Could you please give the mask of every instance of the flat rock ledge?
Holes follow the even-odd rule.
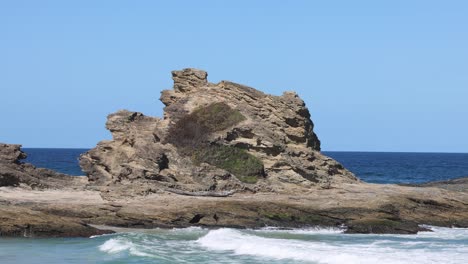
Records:
[[[468,190],[468,177],[460,177],[462,178],[458,178],[449,180],[441,181],[437,181],[419,184],[402,184],[402,186],[424,187],[435,187],[453,191],[463,192],[467,192]]]
[[[86,237],[105,234],[114,232],[109,230],[100,230],[88,225],[83,219],[62,213],[54,214],[47,210],[39,210],[36,208],[45,202],[55,204],[56,201],[60,201],[60,193],[69,193],[76,194],[76,191],[84,189],[88,181],[86,177],[75,177],[55,172],[51,170],[42,168],[37,168],[30,164],[20,162],[27,157],[25,153],[21,151],[21,145],[17,145],[0,143],[0,237]],[[49,197],[46,201],[41,193],[46,190],[54,190],[58,193],[56,197]],[[71,197],[77,201],[83,200],[79,195]],[[29,197],[29,200],[22,202],[25,197]]]
[[[245,228],[280,227],[284,228],[329,227],[347,226],[347,233],[384,233],[413,234],[423,230],[420,224],[451,227],[468,227],[468,196],[466,192],[454,192],[432,187],[412,187],[360,183],[358,184],[345,184],[339,187],[325,190],[319,189],[299,195],[266,193],[244,194],[234,194],[226,197],[190,196],[168,192],[152,193],[142,196],[103,199],[106,190],[35,190],[18,187],[0,187],[0,235],[7,236],[46,237],[87,236],[106,233],[91,226],[96,225],[132,228],[180,228],[194,226],[210,228],[228,227]]]
[[[96,228],[102,226],[141,228],[167,228],[197,226],[209,228],[227,227],[246,228],[277,227],[290,228],[347,226],[347,233],[386,233],[413,234],[425,230],[421,224],[452,227],[468,227],[468,194],[465,179],[414,186],[370,184],[361,181],[339,163],[320,152],[320,141],[314,131],[310,113],[303,100],[295,92],[286,92],[280,96],[272,96],[246,86],[228,81],[213,84],[208,81],[206,72],[194,68],[171,72],[174,83],[173,89],[161,91],[161,100],[165,105],[163,118],[146,116],[142,113],[123,110],[109,115],[106,125],[114,139],[99,142],[96,147],[80,156],[80,165],[87,176],[75,177],[36,167],[21,161],[27,156],[18,145],[0,143],[0,236],[41,237],[86,237],[113,232]]]

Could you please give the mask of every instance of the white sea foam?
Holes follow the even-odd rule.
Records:
[[[353,242],[353,235],[341,235],[344,237],[339,242],[332,240],[313,240],[283,239],[263,237],[232,229],[220,229],[211,231],[206,235],[197,240],[198,244],[209,250],[230,252],[239,255],[249,255],[264,258],[268,258],[280,260],[293,260],[308,261],[316,263],[350,263],[377,263],[382,264],[393,263],[440,263],[463,264],[467,263],[468,249],[464,243],[453,246],[449,244],[439,246],[431,240],[426,241],[422,240],[420,245],[405,246],[406,241],[397,236],[393,239],[375,240],[366,238],[362,241]],[[443,232],[438,236],[446,236],[459,230],[436,229],[434,233]],[[363,240],[362,236],[357,238]],[[416,237],[425,236],[425,234]]]
[[[468,228],[449,228],[445,227],[429,226],[425,225],[427,226],[422,226],[434,231],[432,232],[419,232],[417,236],[415,237],[421,237],[443,239],[449,240],[450,239],[460,239],[464,238],[468,239]],[[467,262],[468,264],[468,259]]]
[[[100,250],[108,253],[113,254],[122,252],[127,251],[132,255],[144,257],[151,257],[154,255],[146,253],[140,250],[139,247],[145,247],[136,244],[124,238],[111,238],[99,247]]]
[[[113,238],[108,240],[98,248],[102,251],[110,253],[117,253],[122,251],[129,250],[132,246],[133,248],[133,243],[124,239],[118,238]]]
[[[347,229],[343,228],[331,227],[315,227],[300,229],[281,229],[274,227],[267,227],[260,229],[257,231],[262,232],[278,233],[299,234],[311,234],[309,235],[318,234],[338,234],[345,233],[343,232]]]
[[[216,230],[211,230],[196,228],[175,229],[151,233],[121,233],[107,239],[99,248],[103,252],[119,257],[126,257],[127,254],[136,257],[148,257],[170,263],[193,263],[197,262],[208,263],[263,263],[267,262],[278,263],[291,263],[297,262],[338,264],[344,263],[348,264],[358,263],[362,264],[373,263],[385,264],[412,263],[418,264],[423,263],[466,264],[468,257],[468,229],[455,229],[435,227],[429,227],[435,232],[422,232],[417,235],[354,235],[342,234],[343,230],[338,228],[321,228],[284,230],[272,228],[267,228],[259,230],[241,230],[225,228]]]
[[[102,237],[110,236],[114,236],[115,234],[114,233],[110,233],[110,234],[95,235],[88,237],[91,239]]]
[[[174,228],[170,229],[171,231],[180,232],[193,232],[191,231],[195,232],[207,230],[205,228],[196,226],[190,226],[192,227],[178,228]]]

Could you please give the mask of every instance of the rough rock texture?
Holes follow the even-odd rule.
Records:
[[[402,184],[403,186],[424,187],[435,187],[444,189],[452,191],[467,192],[468,194],[468,177],[462,177],[460,178],[443,181],[438,181],[419,184]]]
[[[0,187],[0,233],[11,235],[29,233],[29,226],[33,226],[33,234],[39,234],[38,229],[42,229],[45,236],[49,227],[52,234],[58,235],[53,228],[66,220],[70,222],[69,229],[72,223],[79,222],[89,224],[139,228],[203,226],[201,227],[225,227],[256,228],[268,226],[288,227],[330,226],[335,227],[343,225],[348,227],[347,233],[390,233],[413,234],[421,230],[419,224],[446,226],[468,227],[468,193],[452,192],[442,189],[356,183],[342,185],[336,188],[326,189],[317,188],[306,193],[296,194],[258,193],[254,194],[238,193],[228,197],[201,197],[180,195],[168,192],[151,193],[147,195],[119,196],[112,199],[104,199],[101,191],[57,190],[25,190],[20,188]],[[24,215],[20,225],[16,225],[20,215]],[[45,227],[43,219],[47,219],[49,225]],[[16,233],[12,233],[11,228],[16,228]]]
[[[86,224],[80,219],[50,214],[21,206],[14,206],[10,205],[6,207],[0,204],[0,237],[26,237],[30,238],[35,237],[88,237],[98,235],[113,233],[113,231],[107,230],[100,230]]]
[[[20,162],[27,157],[25,153],[21,151],[21,145],[8,144],[0,143],[0,187],[5,186],[14,186],[12,187],[23,185],[34,189],[49,188],[83,188],[83,182],[87,182],[87,179],[83,177],[71,177],[67,175],[55,172],[55,171],[43,168],[37,168],[30,164]]]
[[[80,163],[83,170],[94,184],[121,186],[126,183],[140,182],[143,187],[140,191],[144,193],[170,189],[191,192],[261,191],[270,192],[289,192],[295,188],[307,189],[313,186],[328,188],[334,184],[356,182],[357,178],[337,162],[320,153],[320,142],[314,132],[310,114],[303,100],[294,92],[286,92],[281,96],[268,95],[246,86],[227,81],[216,84],[207,82],[207,72],[194,69],[185,69],[172,72],[174,83],[173,90],[164,90],[161,94],[161,101],[165,104],[164,119],[146,116],[141,113],[122,110],[108,116],[106,127],[113,134],[113,140],[100,142],[95,148],[81,156]],[[223,162],[196,161],[193,157],[197,155],[195,150],[183,152],[182,142],[189,138],[194,141],[199,140],[207,150],[203,154],[219,151],[233,151],[247,158],[258,159],[264,167],[262,173],[245,177],[235,174],[237,168],[227,169],[216,165]],[[241,117],[229,126],[215,127],[222,119],[211,120],[215,124],[208,124],[210,120],[203,120],[208,125],[199,127],[202,121],[195,120],[193,124],[187,124],[194,114],[216,108],[216,104]],[[181,130],[189,131],[200,129],[200,135],[185,135],[173,136]],[[178,131],[170,128],[175,126],[182,127]],[[192,148],[201,148],[195,144]],[[216,149],[207,146],[218,146]]]
[[[100,230],[88,225],[79,218],[73,217],[52,215],[37,209],[37,205],[41,204],[39,195],[27,203],[28,206],[19,206],[17,198],[23,197],[33,190],[58,189],[70,191],[83,190],[87,183],[87,177],[75,177],[58,173],[48,169],[41,168],[37,168],[31,164],[23,163],[19,160],[26,158],[26,154],[20,150],[21,145],[16,145],[0,143],[0,188],[13,188],[16,194],[15,199],[0,200],[0,236],[47,237],[87,237],[107,233],[112,233],[112,231]],[[1,189],[0,194],[5,195],[9,189]],[[53,202],[61,197],[51,197],[50,202]],[[82,200],[82,197],[72,197],[77,201]]]
[[[174,89],[161,92],[161,101],[166,105],[163,119],[146,116],[138,112],[122,111],[109,115],[106,125],[113,135],[113,140],[100,142],[95,148],[82,155],[80,164],[89,177],[72,177],[20,162],[25,156],[18,145],[0,144],[0,236],[21,236],[32,237],[55,236],[87,236],[109,232],[96,229],[90,224],[138,228],[203,226],[208,227],[228,227],[255,228],[267,226],[290,227],[333,226],[347,226],[347,233],[390,233],[413,234],[422,230],[420,224],[447,226],[468,227],[468,196],[466,179],[423,185],[425,187],[370,184],[362,182],[338,163],[320,153],[320,143],[314,132],[309,112],[300,98],[290,91],[280,96],[271,96],[245,86],[225,81],[215,84],[208,83],[206,72],[191,69],[173,72]]]

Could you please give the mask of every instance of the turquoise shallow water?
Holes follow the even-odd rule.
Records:
[[[0,263],[10,264],[35,263],[205,263],[270,263],[274,264],[285,263],[364,263],[380,264],[393,263],[423,263],[466,264],[468,260],[468,229],[456,229],[431,227],[435,232],[422,232],[417,235],[348,235],[337,229],[280,230],[269,229],[257,230],[239,230],[226,228],[213,230],[198,228],[176,229],[165,230],[161,229],[147,230],[125,230],[121,233],[90,238],[68,239],[0,239]]]

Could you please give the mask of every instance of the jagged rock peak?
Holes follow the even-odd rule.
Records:
[[[206,71],[196,69],[192,68],[186,68],[179,71],[172,71],[172,77],[174,81],[174,90],[178,92],[186,92],[199,87],[206,85],[208,82],[207,77],[208,75]]]
[[[21,150],[21,145],[17,144],[10,144],[0,143],[0,163],[19,163],[21,159],[24,159],[28,156],[23,152]]]
[[[314,126],[308,109],[304,101],[294,92],[285,92],[280,96],[269,95],[250,87],[229,81],[222,81],[216,84],[208,83],[206,71],[194,69],[184,69],[171,72],[174,83],[173,90],[162,90],[160,99],[164,104],[164,119],[146,116],[141,113],[122,110],[108,116],[107,127],[113,135],[113,140],[100,142],[95,148],[80,157],[80,163],[83,170],[93,182],[105,184],[116,184],[141,182],[146,188],[184,191],[234,191],[242,190],[287,192],[292,188],[309,188],[316,185],[325,187],[342,182],[356,182],[357,178],[337,162],[320,153],[320,142],[313,130]]]

